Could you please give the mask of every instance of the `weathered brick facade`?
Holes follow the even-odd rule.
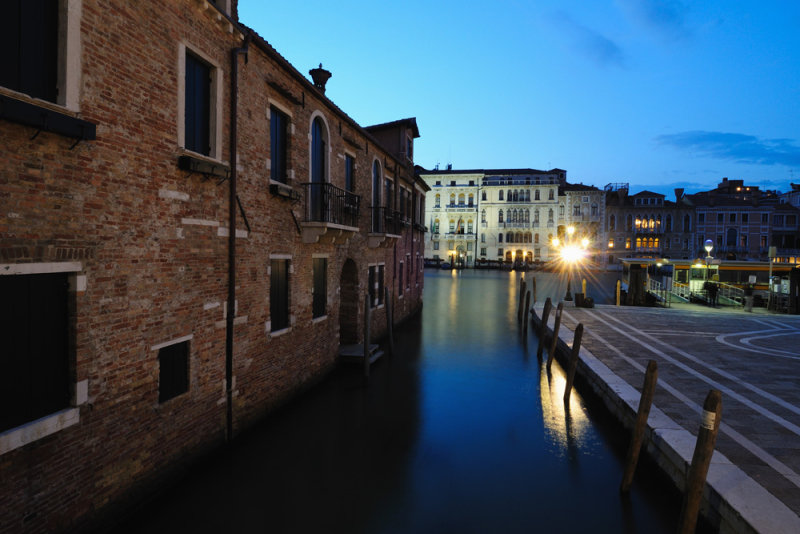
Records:
[[[67,302],[70,401],[58,412],[0,432],[0,532],[53,532],[89,524],[226,439],[321,377],[336,363],[341,329],[351,338],[362,335],[363,302],[371,265],[383,264],[396,322],[417,311],[422,304],[423,200],[428,187],[416,177],[410,149],[418,134],[414,118],[365,129],[356,124],[265,42],[236,20],[236,1],[176,0],[164,3],[87,0],[60,0],[60,44],[59,99],[52,104],[0,86],[0,97],[22,107],[19,115],[0,114],[0,276],[27,276],[33,282],[45,273],[65,273],[70,285]],[[209,157],[185,150],[185,63],[188,51],[210,69]],[[188,341],[188,389],[173,398],[159,403],[160,349]],[[285,186],[271,181],[270,109],[274,106],[289,117]],[[289,328],[271,329],[271,259],[288,260]],[[317,118],[324,127],[324,183],[332,185],[322,198],[323,212],[310,212],[312,125]],[[346,154],[354,161],[354,194],[361,198],[356,225],[336,222],[326,215],[333,195],[344,196]],[[313,318],[313,258],[327,258],[325,314]],[[378,164],[382,227],[372,228],[373,170]],[[386,305],[382,304],[371,313],[374,340],[386,332]],[[24,117],[43,110],[57,114],[37,127]],[[230,256],[230,206],[235,207],[235,255]],[[233,292],[229,291],[230,260],[236,268]],[[96,125],[96,138],[87,133],[80,120]],[[55,126],[63,117],[72,133],[66,135]],[[236,302],[232,322],[226,317],[230,297]],[[239,89],[232,93],[235,60]],[[391,181],[392,198],[386,198],[386,179]]]

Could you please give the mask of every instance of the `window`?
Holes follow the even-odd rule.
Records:
[[[211,155],[211,74],[212,68],[205,62],[197,56],[187,50],[185,61],[185,81],[184,138],[185,148],[194,152],[208,156]]]
[[[718,213],[717,216],[717,223],[723,223],[724,221],[724,214],[722,213]]]
[[[327,130],[322,118],[318,116],[313,121],[311,125],[311,144],[310,149],[311,157],[309,203],[308,207],[310,211],[311,220],[316,221],[324,220],[325,214],[323,190],[324,185],[327,181],[328,170],[327,167]]]
[[[699,213],[698,216],[698,223],[700,224],[704,224],[705,222],[705,213]]]
[[[616,218],[613,214],[609,216],[609,230],[611,231],[615,231],[616,222]]]
[[[671,214],[667,214],[665,220],[665,231],[667,232],[671,232],[672,230],[672,218]]]
[[[481,247],[480,250],[480,255],[482,256],[486,256],[486,247]]]
[[[503,256],[503,248],[498,248],[498,256]]]
[[[387,175],[384,180],[385,186],[385,191],[384,202],[387,209],[387,213],[394,209],[394,185],[393,181]]]
[[[565,206],[561,205],[559,207],[559,218],[564,218],[565,212]]]
[[[486,201],[487,200],[487,196],[486,191],[482,191],[481,195],[481,199],[482,201]]]
[[[729,222],[731,223],[735,223],[736,221],[736,213],[730,213],[729,216]]]
[[[487,222],[486,217],[486,211],[485,209],[481,211],[481,221],[482,223],[486,223]]]
[[[4,3],[4,16],[0,25],[3,37],[3,53],[0,57],[0,86],[51,102],[57,102],[58,92],[58,69],[59,49],[58,45],[59,23],[58,18],[59,2],[49,0],[11,0]]]
[[[287,183],[287,135],[289,119],[286,115],[273,106],[270,110],[270,176],[271,180],[283,183]]]
[[[158,353],[159,367],[159,403],[163,403],[188,391],[189,385],[189,371],[188,367],[189,363],[188,359],[189,355],[189,341],[183,341],[160,348]]]
[[[434,206],[435,208],[439,208],[440,206],[440,200],[441,202],[440,194],[436,194],[435,197],[435,202]]]
[[[473,243],[474,242],[470,241],[468,242],[467,243],[467,251],[472,251],[473,249]]]
[[[748,213],[745,213],[741,214],[741,222],[744,224],[748,224],[749,222],[749,215]]]
[[[327,313],[327,258],[313,258],[312,266],[313,286],[312,318],[324,317]]]
[[[740,246],[744,248],[746,248],[748,245],[748,237],[746,234],[742,234],[740,237]]]
[[[503,196],[504,195],[503,190],[500,190],[498,200],[501,201],[504,199]]]
[[[503,233],[500,233],[498,238],[498,242],[501,243],[503,242]]]
[[[355,162],[354,157],[348,154],[345,154],[345,189],[350,192],[355,192]],[[439,207],[439,196],[437,193],[436,198],[437,198],[436,207]]]
[[[632,238],[628,237],[626,238],[625,239],[625,249],[630,249],[631,247],[631,239]]]
[[[473,207],[474,205],[474,196],[473,194],[469,194],[468,199],[468,205],[469,207]]]
[[[449,224],[449,233],[451,233],[451,234],[455,232],[455,221],[454,219],[450,219]]]
[[[404,285],[403,283],[404,271],[404,262],[400,261],[402,262],[399,262],[398,277],[398,294],[401,298],[403,294]]]
[[[768,224],[768,213],[762,213],[761,216],[761,223],[764,224]]]
[[[691,231],[691,220],[690,215],[686,214],[683,219],[683,232],[687,232]]]
[[[596,217],[598,214],[598,205],[597,203],[593,203],[591,206],[591,216]]]
[[[385,266],[382,264],[369,266],[368,273],[368,289],[370,297],[370,302],[374,308],[383,304],[384,294],[384,270]]]
[[[764,235],[760,236],[760,246],[763,250],[764,249],[767,247],[767,236],[762,236]]]
[[[481,243],[485,243],[485,234],[483,233],[481,233],[480,236]]]
[[[536,201],[540,200],[540,191],[541,190],[537,189],[534,192],[534,200]]]
[[[0,357],[0,401],[3,407],[0,411],[0,432],[25,424],[68,407],[70,403],[69,348],[68,295],[67,273],[40,274],[0,276],[0,293],[3,297],[3,305],[0,309],[0,335],[3,341],[2,357]]]
[[[503,223],[503,211],[501,210],[499,210],[498,215],[498,221],[499,223]]]
[[[580,204],[575,204],[573,207],[573,216],[580,216],[581,214]]]
[[[271,332],[276,332],[285,329],[289,327],[289,259],[272,259],[270,267],[270,318]]]
[[[550,188],[548,196],[548,200],[554,200],[554,190]]]
[[[439,250],[439,241],[433,241],[433,250]]]

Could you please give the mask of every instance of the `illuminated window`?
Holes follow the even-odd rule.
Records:
[[[614,241],[613,239],[609,239],[608,246],[608,248],[614,248]]]

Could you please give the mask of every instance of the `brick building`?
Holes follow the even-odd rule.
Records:
[[[189,460],[235,436],[244,427],[324,376],[335,365],[339,344],[359,340],[364,294],[372,295],[372,334],[380,337],[386,329],[384,287],[389,288],[395,318],[400,321],[421,307],[424,197],[429,187],[414,174],[413,143],[419,134],[414,118],[366,128],[359,126],[324,95],[324,68],[314,69],[314,84],[238,19],[236,0],[179,0],[163,3],[92,0],[13,0],[1,26],[16,47],[0,60],[0,289],[4,302],[0,329],[6,343],[0,365],[0,501],[0,532],[51,532],[95,524],[185,467]]]

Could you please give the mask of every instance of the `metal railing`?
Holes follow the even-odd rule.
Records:
[[[647,291],[656,297],[658,303],[664,306],[669,307],[671,303],[671,292],[659,281],[649,277],[647,285]]]
[[[399,235],[405,226],[405,222],[401,217],[399,212],[391,210],[385,207],[371,207],[371,233]]]
[[[673,282],[672,287],[672,293],[677,296],[684,299],[688,302],[690,301],[691,292],[689,286],[689,284],[680,282]]]
[[[718,295],[717,297],[720,304],[737,305],[744,306],[744,289],[725,283],[718,283]],[[727,300],[727,302],[723,302],[722,298]]]
[[[305,212],[305,222],[323,222],[344,225],[342,226],[358,227],[358,223],[360,208],[360,196],[335,186],[329,183],[302,183],[304,190]]]

